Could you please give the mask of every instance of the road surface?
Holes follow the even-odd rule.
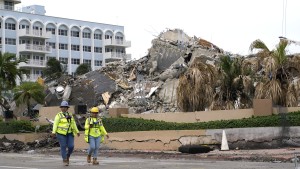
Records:
[[[134,158],[130,157],[126,158],[114,157],[99,157],[100,166],[94,166],[90,164],[86,163],[86,156],[75,155],[70,158],[70,166],[67,168],[78,169],[82,169],[87,167],[90,169],[132,169],[220,169],[283,169],[293,169],[295,168],[293,163],[260,162],[229,161],[207,160],[200,160],[178,159],[152,159],[150,155],[149,158]],[[12,153],[0,153],[0,169],[67,169],[63,165],[62,161],[59,155],[32,154],[26,153],[22,154]]]

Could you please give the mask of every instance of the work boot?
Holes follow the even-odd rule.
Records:
[[[69,165],[69,162],[70,156],[67,156],[67,161]]]
[[[87,158],[87,163],[91,163],[91,155],[88,155]]]
[[[91,164],[95,165],[99,165],[99,161],[98,163],[97,158],[93,158],[93,163]]]
[[[69,163],[67,159],[65,159],[64,158],[63,163],[66,167],[67,165],[68,167]]]

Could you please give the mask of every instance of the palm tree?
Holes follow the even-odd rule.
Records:
[[[46,66],[46,67],[43,72],[43,78],[47,79],[46,80],[46,81],[60,78],[66,71],[66,67],[63,67],[62,63],[55,58],[51,58],[47,61]]]
[[[32,117],[34,116],[29,112],[31,112],[30,105],[31,101],[35,101],[38,103],[43,104],[44,102],[45,95],[44,91],[44,87],[39,84],[40,83],[34,82],[23,82],[23,83],[15,88],[14,89],[14,98],[13,98],[15,101],[17,106],[19,106],[21,104],[25,104],[27,105],[27,109],[31,118]]]
[[[85,63],[82,64],[80,64],[77,68],[75,72],[76,74],[77,75],[81,75],[89,72],[90,70],[91,72],[91,66]]]
[[[212,109],[233,109],[235,100],[236,102],[238,99],[243,100],[245,106],[243,107],[248,107],[252,105],[251,103],[252,97],[254,93],[254,89],[252,81],[252,72],[251,67],[246,66],[245,59],[241,57],[220,56],[220,58],[218,83],[217,84],[218,91],[216,91],[213,106],[212,104]]]
[[[259,49],[259,53],[265,53],[266,55],[261,63],[263,67],[265,73],[263,77],[261,78],[259,83],[256,87],[255,98],[260,98],[264,99],[267,98],[272,99],[273,103],[278,105],[287,106],[297,106],[297,102],[298,94],[295,89],[297,87],[292,81],[295,76],[291,71],[292,70],[298,72],[300,71],[298,64],[291,64],[292,59],[291,61],[288,57],[286,53],[287,51],[286,47],[288,46],[288,41],[284,40],[281,40],[274,50],[271,51],[265,48],[258,48],[258,46],[266,46],[262,41],[256,40],[251,44],[250,48],[251,52],[254,49]]]
[[[5,96],[4,95],[10,90],[14,88],[17,84],[17,80],[18,78],[21,82],[24,74],[28,75],[28,71],[17,67],[20,62],[26,62],[26,60],[22,59],[17,59],[15,54],[5,53],[4,54],[0,53],[0,104],[4,109],[9,110],[9,106]]]
[[[28,73],[27,70],[18,68],[18,64],[21,62],[25,62],[25,60],[17,59],[15,54],[5,53],[4,54],[0,53],[0,69],[1,87],[5,89],[10,89],[16,86],[17,83],[16,80],[18,77],[21,81],[22,79],[22,75]]]
[[[214,88],[215,80],[215,69],[212,65],[203,63],[200,58],[195,58],[192,65],[190,67],[179,79],[179,84],[177,88],[177,95],[178,103],[177,101],[178,106],[181,110],[186,112],[189,111],[201,111],[210,106],[213,99]]]

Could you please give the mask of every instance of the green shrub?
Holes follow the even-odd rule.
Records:
[[[279,127],[284,125],[289,126],[300,126],[300,111],[286,114],[284,116],[280,115],[276,115],[261,117],[254,117],[242,119],[234,120],[222,120],[206,122],[188,123],[179,123],[169,122],[131,118],[120,117],[118,118],[104,118],[103,123],[105,127],[108,132],[118,132],[141,131],[169,130],[188,130],[211,129],[238,128],[261,127]],[[0,134],[16,133],[25,132],[34,132],[35,128],[30,121],[14,121],[4,122],[0,121]],[[38,132],[50,132],[52,128],[50,125],[43,125],[39,128]]]
[[[29,121],[19,121],[14,120],[6,122],[1,121],[0,124],[0,134],[7,134],[14,133],[29,132],[33,132],[34,130],[34,128],[31,122]]]
[[[188,123],[176,123],[160,121],[139,119],[135,118],[127,118],[123,117],[115,118],[104,118],[103,123],[105,127],[108,132],[115,132],[138,131],[143,131],[166,130],[188,130],[211,129],[235,128],[263,127],[278,127],[283,125],[283,121],[287,126],[300,126],[300,112],[287,113],[286,116],[276,115],[261,117],[254,117],[235,120],[222,120],[206,122]]]

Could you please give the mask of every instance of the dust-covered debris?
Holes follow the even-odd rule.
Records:
[[[292,92],[293,86],[298,89],[299,77],[297,73],[299,60],[299,55],[293,55],[287,58],[291,61],[287,70],[288,79],[284,79],[284,76],[279,76],[272,74],[275,62],[271,57],[262,57],[263,52],[247,56],[241,56],[227,52],[216,45],[200,37],[186,35],[182,29],[168,29],[161,32],[157,37],[152,40],[152,45],[148,50],[148,54],[140,59],[128,61],[118,60],[110,60],[105,63],[105,67],[92,71],[80,76],[74,76],[68,75],[45,84],[47,88],[47,95],[44,106],[58,106],[63,99],[69,101],[70,105],[85,105],[89,108],[95,106],[107,108],[125,107],[129,109],[129,113],[145,113],[181,112],[192,111],[217,110],[251,108],[253,98],[268,98],[268,92],[261,92],[253,93],[257,90],[262,91],[266,91],[261,81],[270,79],[270,76],[283,79],[283,85],[288,83],[285,81],[292,79],[293,83],[285,88],[290,92],[285,92],[290,95],[286,97],[287,106],[294,106],[298,104],[300,92]],[[242,69],[239,76],[232,75],[233,70],[226,70],[221,64],[226,62],[226,55],[233,63],[229,62],[227,63],[230,67],[234,63],[238,63]],[[275,81],[271,81],[272,85],[276,87]],[[258,77],[262,78],[259,82]]]
[[[88,107],[104,105],[109,105],[109,107],[129,107],[129,113],[137,113],[150,112],[154,113],[163,112],[173,112],[180,111],[177,105],[177,101],[176,92],[180,75],[186,72],[191,61],[201,53],[204,60],[209,60],[213,65],[215,57],[221,54],[222,50],[215,45],[202,39],[188,36],[180,28],[163,32],[155,39],[152,42],[152,46],[149,50],[148,55],[138,60],[133,60],[128,62],[120,61],[115,61],[106,63],[106,67],[85,74],[77,77],[65,76],[48,85],[50,91],[46,99],[46,106],[58,106],[61,100],[56,91],[57,86],[71,87],[72,92],[67,98],[71,105],[86,104]]]
[[[59,144],[56,138],[48,137],[43,138],[38,140],[32,141],[34,142],[29,142],[25,143],[18,140],[10,140],[5,137],[5,136],[2,138],[0,138],[0,152],[17,152],[26,151],[30,152],[35,150],[38,149],[47,149],[57,147],[59,147]]]

